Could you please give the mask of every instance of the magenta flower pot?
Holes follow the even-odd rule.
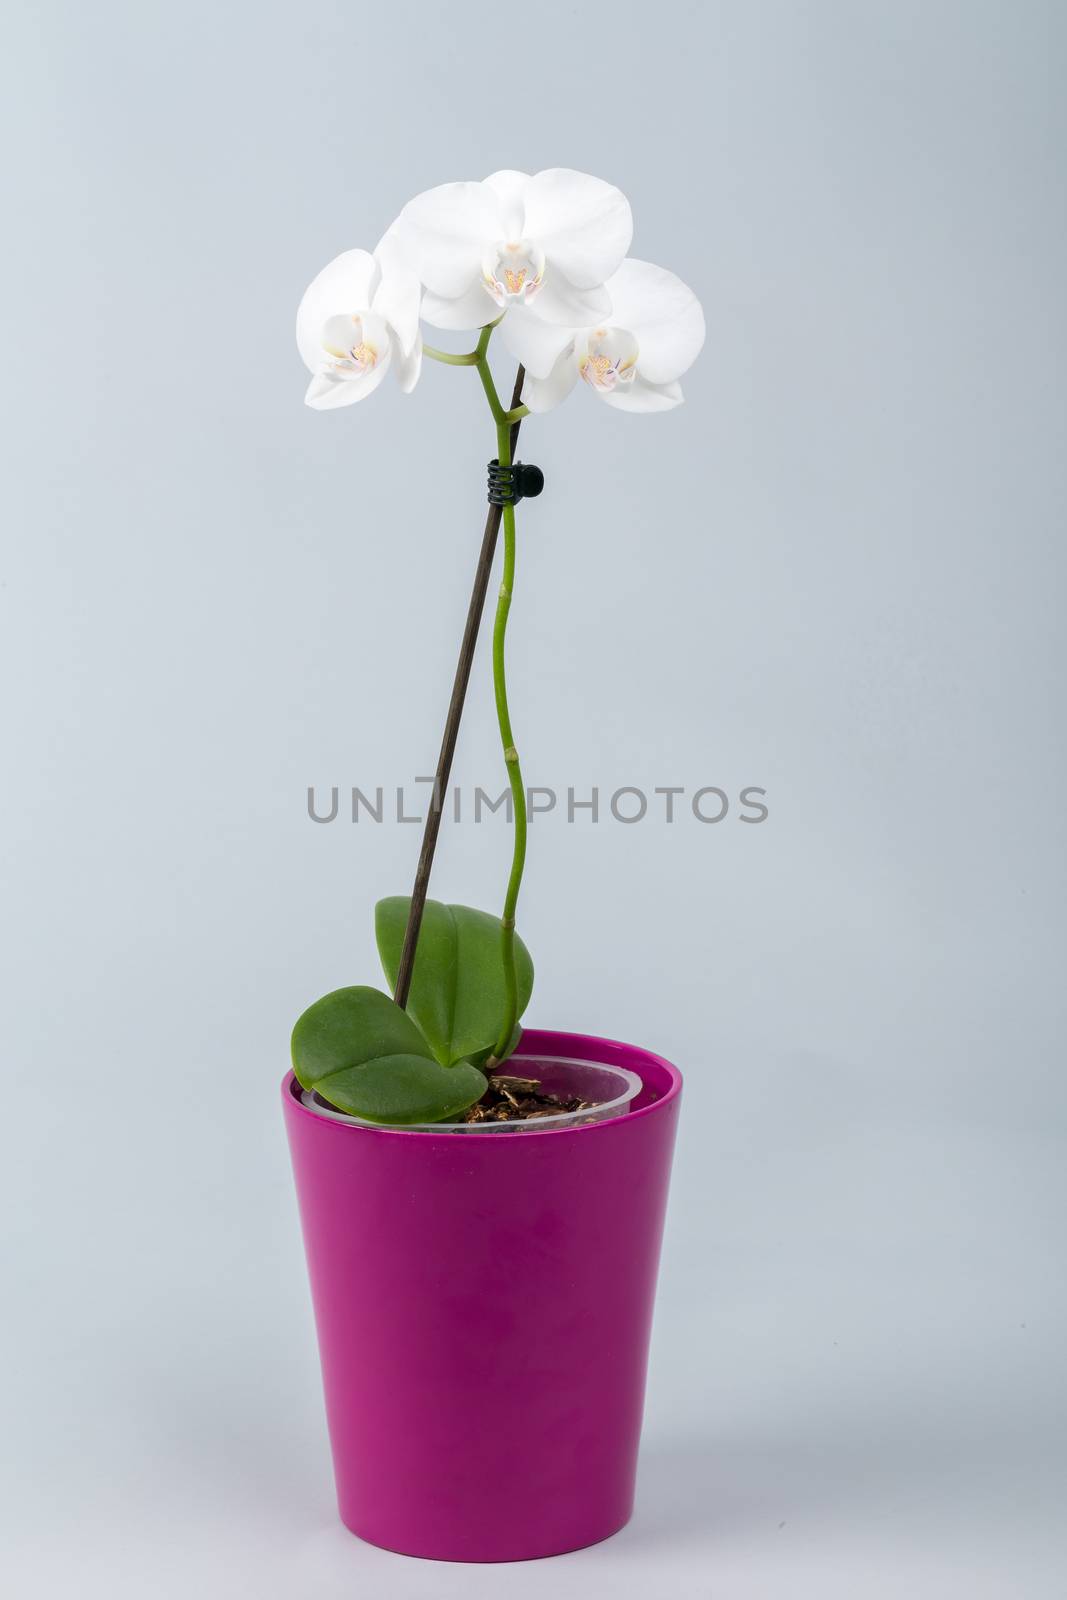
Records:
[[[558,1554],[598,1542],[620,1529],[631,1515],[654,1293],[681,1086],[678,1069],[644,1050],[593,1036],[526,1030],[521,1053],[599,1062],[637,1072],[643,1086],[624,1114],[584,1125],[476,1133],[405,1131],[332,1120],[303,1105],[291,1073],[282,1086],[315,1311],[340,1514],[349,1529],[376,1545],[415,1556],[469,1562],[512,1561]]]

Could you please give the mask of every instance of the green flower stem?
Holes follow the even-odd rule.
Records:
[[[513,802],[514,834],[512,863],[501,921],[501,954],[505,984],[505,1010],[493,1055],[486,1064],[488,1071],[505,1059],[518,1018],[518,977],[515,946],[515,917],[525,861],[527,836],[527,816],[524,784],[510,720],[505,670],[505,639],[515,573],[516,549],[515,506],[506,504],[501,511],[504,540],[503,572],[493,631],[493,675],[497,716]],[[488,347],[496,321],[482,328],[475,351],[457,355],[424,345],[425,356],[452,366],[476,367],[497,429],[498,461],[504,467],[512,465],[511,429],[530,412],[524,404],[515,404],[521,392],[522,370],[521,365],[510,410],[501,403],[487,358]],[[404,942],[418,938],[418,921],[413,936],[409,926]],[[397,999],[402,1005],[401,988],[407,993],[398,976]]]
[[[499,430],[506,425],[507,413],[499,398],[488,362],[480,345],[480,351],[477,368],[495,422]]]
[[[518,1006],[518,986],[515,956],[515,916],[525,861],[527,832],[526,800],[518,753],[515,747],[508,704],[505,665],[506,630],[514,582],[516,549],[515,510],[513,504],[503,507],[504,551],[503,573],[493,632],[493,673],[497,716],[512,795],[514,816],[514,839],[512,864],[501,922],[501,949],[505,980],[506,1008],[490,1067],[506,1055],[517,1020]],[[498,458],[502,466],[511,466],[510,413],[502,413],[497,420]]]
[[[479,352],[454,353],[443,351],[431,346],[424,344],[423,349],[424,356],[442,363],[457,366],[470,366],[477,365],[480,359]]]

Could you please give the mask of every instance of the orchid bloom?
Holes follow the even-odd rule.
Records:
[[[518,306],[547,322],[572,328],[591,325],[611,311],[603,285],[624,259],[632,237],[632,216],[628,201],[618,188],[592,176],[559,167],[531,175],[505,169],[480,182],[449,183],[427,191],[410,201],[387,234],[424,286],[423,317],[438,328],[461,329],[483,326]]]
[[[505,320],[499,333],[507,347],[527,369],[522,399],[531,412],[544,412],[559,404],[581,378],[605,402],[617,408],[637,412],[663,411],[677,406],[684,399],[678,380],[694,361],[704,342],[705,323],[698,299],[682,281],[667,270],[636,259],[626,259],[605,285],[611,300],[611,313],[580,329],[565,330],[549,326],[527,314],[515,312]]]
[[[299,352],[313,376],[305,396],[306,405],[318,410],[334,409],[363,399],[377,387],[392,364],[403,392],[410,393],[418,379],[422,360],[422,343],[419,325],[420,288],[417,280],[384,242],[375,254],[359,249],[347,251],[328,264],[310,284],[298,308],[296,330]]]

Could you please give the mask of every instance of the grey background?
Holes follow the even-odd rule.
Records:
[[[3,678],[5,693],[5,1353],[4,1577],[19,1596],[398,1596],[845,1597],[1051,1597],[1063,1594],[1063,899],[1060,603],[1063,493],[1064,8],[1036,3],[414,6],[114,3],[9,5],[4,30]],[[324,417],[305,410],[291,321],[306,282],[338,250],[373,242],[408,196],[441,180],[568,164],[621,183],[638,218],[634,252],[675,268],[704,299],[710,336],[679,413],[621,417],[583,393],[527,433],[550,487],[523,519],[512,648],[515,724],[530,783],[765,786],[767,823],[535,823],[520,921],[539,967],[531,1021],[634,1039],[680,1062],[688,1082],[654,1345],[639,1508],[631,1527],[603,1548],[502,1573],[404,1561],[361,1545],[336,1525],[302,1256],[276,1094],[293,1017],[326,988],[377,978],[370,912],[377,895],[408,890],[418,829],[309,822],[306,785],[406,783],[433,763],[477,540],[491,431],[474,374],[432,367],[409,401],[388,384],[368,405]],[[492,908],[500,900],[509,848],[502,825],[445,829],[435,891]],[[483,649],[456,768],[463,784],[502,784]]]

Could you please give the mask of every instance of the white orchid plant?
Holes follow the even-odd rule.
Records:
[[[294,1027],[292,1049],[297,1081],[332,1107],[366,1121],[396,1125],[442,1122],[471,1112],[518,1043],[533,980],[532,962],[514,927],[526,852],[526,796],[511,724],[505,670],[505,637],[515,575],[517,474],[513,448],[522,418],[554,409],[580,384],[618,411],[655,412],[672,409],[684,399],[679,381],[702,349],[705,322],[696,295],[672,272],[628,256],[633,230],[631,207],[618,187],[567,168],[532,174],[500,170],[481,182],[449,182],[410,200],[372,252],[354,248],[337,257],[312,281],[297,311],[297,347],[312,375],[305,402],[316,410],[335,410],[368,398],[392,368],[404,394],[418,383],[424,360],[477,368],[496,428],[495,501],[486,533],[489,557],[502,519],[505,554],[491,652],[497,715],[512,797],[513,856],[502,916],[424,899],[450,752],[439,774],[415,895],[378,902],[376,936],[391,994],[361,985],[336,990],[310,1005]],[[502,403],[487,358],[493,334],[520,365],[510,408]],[[422,322],[441,329],[478,331],[475,349],[457,355],[423,343]],[[466,683],[463,655],[450,715],[457,720]],[[482,601],[477,600],[465,640],[467,672]]]

